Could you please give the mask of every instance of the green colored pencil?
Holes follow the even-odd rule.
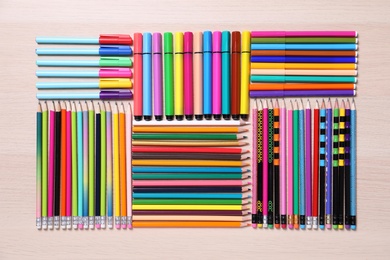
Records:
[[[133,205],[242,205],[243,203],[242,199],[133,199]]]
[[[48,205],[48,114],[47,103],[45,102],[43,103],[42,114],[42,195],[41,199],[42,203],[41,205],[42,217],[42,226],[46,229],[47,227]]]
[[[88,107],[88,118],[89,140],[89,152],[88,150],[89,158],[88,163],[89,167],[88,168],[89,172],[88,177],[88,182],[89,188],[88,186],[89,196],[88,194],[89,200],[88,206],[89,224],[89,228],[94,228],[94,215],[95,205],[94,200],[95,196],[94,191],[95,182],[94,184],[95,176],[95,163],[94,158],[95,150],[94,146],[95,142],[95,132],[94,134],[95,128],[95,113],[92,101]]]
[[[160,134],[138,133],[134,133],[132,136],[133,139],[138,140],[147,140],[151,139],[164,140],[239,140],[245,138],[245,136],[241,134],[204,134],[200,133],[188,134],[183,133],[183,134],[179,133],[171,134],[166,134],[162,133]]]

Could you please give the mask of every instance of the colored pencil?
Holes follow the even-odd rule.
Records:
[[[101,229],[101,186],[102,168],[101,159],[102,161],[102,156],[101,135],[102,137],[101,128],[101,110],[100,103],[97,103],[95,110],[95,126],[94,124],[95,132],[95,160],[94,187],[94,220],[96,228]]]
[[[120,166],[119,143],[119,113],[117,104],[115,103],[112,114],[113,127],[112,131],[113,139],[113,179],[114,183],[113,187],[114,197],[114,206],[115,226],[118,230],[121,226],[121,206],[120,202],[121,196],[120,187],[121,189],[120,182]]]
[[[56,134],[56,151],[55,163],[54,192],[55,192],[54,201],[54,224],[55,228],[59,228],[62,223],[64,229],[65,227],[65,219],[66,195],[66,191],[65,187],[66,183],[66,111],[63,106],[59,102],[57,103],[58,109],[56,107],[56,124],[55,128]]]
[[[190,215],[195,216],[248,216],[249,212],[244,207],[242,211],[234,210],[136,210],[134,211],[134,215],[147,215],[152,216],[164,215],[166,216],[171,215],[175,215],[177,216],[182,215],[186,216]]]
[[[106,150],[107,163],[106,161],[107,167],[107,186],[106,190],[107,198],[107,225],[109,229],[113,229],[113,144],[112,115],[111,106],[109,102],[105,103],[106,117],[106,144],[107,152]]]
[[[274,183],[275,174],[274,167],[274,110],[273,105],[271,100],[269,104],[268,113],[268,140],[267,138],[268,144],[268,173],[267,171],[268,177],[268,182],[263,184],[268,186],[268,200],[267,204],[268,210],[268,214],[267,218],[268,222],[268,226],[269,228],[273,228],[274,224]]]
[[[322,56],[318,56],[320,57],[314,56],[251,56],[251,62],[276,62],[289,63],[287,62],[296,63],[300,62],[305,63],[357,63],[359,58],[355,57],[344,57]]]
[[[189,205],[185,204],[171,205],[158,205],[152,204],[150,205],[133,205],[133,210],[242,210],[243,206],[244,205],[202,205],[204,204],[198,205]],[[133,224],[135,228],[136,227],[135,222]]]
[[[194,35],[193,49],[194,53],[193,58],[193,95],[194,113],[197,120],[203,120],[203,36],[202,32],[195,32]]]
[[[286,107],[285,102],[283,99],[280,109],[280,165],[280,201],[280,207],[281,221],[281,225],[283,229],[286,229],[287,225],[286,210],[287,208],[286,195],[287,187],[286,166]]]
[[[239,127],[220,127],[216,128],[204,127],[187,127],[185,126],[181,127],[177,126],[171,127],[147,126],[134,126],[133,128],[133,132],[136,133],[239,133],[248,131],[244,129]]]
[[[313,159],[312,157],[313,163],[312,162],[313,168],[313,181],[312,186],[313,184],[312,195],[312,209],[313,223],[313,227],[314,229],[318,229],[318,214],[319,190],[318,192],[319,184],[319,161],[320,157],[319,155],[320,151],[319,151],[320,121],[320,114],[318,102],[317,100],[316,102],[313,114],[314,114],[313,123]]]
[[[241,90],[240,97],[240,114],[241,118],[245,120],[248,118],[249,110],[249,104],[248,89],[249,85],[250,65],[250,53],[251,47],[250,40],[251,36],[249,31],[243,31],[242,35],[241,60],[241,77],[240,92]]]
[[[307,105],[305,111],[305,190],[306,206],[305,210],[306,220],[306,225],[308,229],[312,229],[312,161],[311,163],[312,157],[312,126],[311,113],[310,102],[308,99]]]
[[[95,116],[94,105],[91,101],[88,105],[88,139],[89,137],[88,144],[88,165],[89,163],[88,170],[88,201],[89,199],[88,206],[88,212],[89,222],[88,220],[89,229],[94,229],[95,205],[95,161]]]
[[[276,100],[274,107],[274,112],[273,135],[273,146],[274,160],[273,158],[274,181],[273,185],[274,189],[274,204],[273,202],[275,228],[280,228],[280,205],[281,207],[280,198],[280,171],[280,146],[279,148],[280,142],[280,110],[278,100]]]
[[[76,106],[74,102],[72,102],[71,107],[71,163],[71,193],[72,221],[73,229],[78,229],[78,174],[78,168],[77,161],[78,163],[77,150],[77,117]]]
[[[38,107],[36,115],[36,125],[37,129],[36,132],[36,226],[38,230],[42,229],[42,224],[41,220],[42,214],[41,195],[42,185],[42,108],[40,103],[38,103]]]
[[[251,157],[247,154],[221,154],[199,153],[152,153],[146,152],[148,153],[141,152],[143,153],[138,153],[133,152],[132,154],[132,158],[135,159],[176,159],[174,160],[181,159],[185,159],[208,160],[231,160],[238,161],[248,159]]]
[[[165,114],[168,121],[173,120],[174,116],[174,78],[173,55],[173,34],[170,32],[165,32],[164,35],[164,87],[165,103]]]
[[[306,192],[306,188],[305,184],[306,180],[305,171],[306,166],[305,163],[305,116],[303,104],[302,99],[298,102],[299,106],[299,218],[300,228],[303,229],[306,227],[306,218],[305,214],[306,210],[306,197],[305,199]]]
[[[257,165],[258,157],[258,140],[257,138],[259,134],[258,131],[258,110],[257,105],[255,100],[252,111],[251,110],[252,122],[252,156],[251,167],[252,165],[251,172],[253,173],[252,178],[253,185],[252,192],[252,216],[251,220],[252,226],[253,228],[257,228],[258,218],[257,206],[258,198],[257,194],[258,184],[258,177],[259,179],[258,172],[258,168],[257,170],[258,164]]]
[[[242,205],[243,201],[242,199],[162,199],[158,198],[160,199],[133,199],[133,204],[134,206],[139,205]]]
[[[175,69],[174,78],[174,110],[175,116],[177,120],[182,120],[184,112],[184,104],[183,100],[184,94],[184,86],[183,82],[184,78],[183,61],[183,33],[181,32],[175,32],[174,57],[174,71]]]
[[[48,110],[47,103],[45,102],[41,105],[42,113],[42,142],[41,146],[42,156],[41,161],[42,159],[42,177],[41,181],[42,193],[41,198],[42,198],[41,202],[42,214],[41,212],[42,218],[42,228],[46,230],[47,229],[48,213],[48,142],[49,138],[48,133]]]
[[[320,173],[319,179],[320,177],[319,184],[319,223],[320,229],[325,229],[325,213],[326,181],[326,147],[327,149],[326,142],[326,112],[324,99],[321,104],[319,124],[320,129],[319,132],[319,161]]]
[[[134,221],[219,221],[242,222],[247,220],[248,219],[242,216],[207,216],[177,215],[137,215],[135,216],[134,217]]]
[[[252,83],[249,87],[249,91],[271,90],[275,91],[280,90],[278,91],[285,90],[355,90],[356,88],[356,84],[350,83],[331,83],[333,84],[325,83]]]
[[[236,222],[228,221],[224,222],[212,221],[135,221],[134,223],[134,227],[139,228],[143,228],[141,227],[148,228],[146,227],[153,228],[159,228],[157,227],[166,228],[181,228],[179,227],[193,228],[238,228],[247,226],[247,224],[240,222]]]
[[[250,91],[250,97],[253,98],[259,98],[286,97],[322,97],[327,96],[331,97],[346,96],[355,96],[357,91],[353,90],[301,90],[303,91],[297,90],[286,90],[284,91]]]
[[[216,155],[221,154],[237,154],[239,155],[244,154],[249,152],[248,150],[241,148],[229,148],[209,147],[205,147],[201,148],[197,147],[167,147],[151,146],[145,147],[137,146],[133,146],[132,148],[132,152],[158,153],[169,153],[167,154],[174,153],[208,153]]]
[[[193,133],[185,134],[178,133],[174,134],[164,133],[160,134],[158,133],[136,133],[131,137],[135,140],[156,140],[154,139],[161,140],[240,140],[246,138],[246,136],[242,134],[226,134],[220,133],[222,134],[197,134]]]
[[[215,119],[218,120],[221,118],[222,98],[222,52],[221,54],[222,48],[222,33],[219,31],[213,31],[212,48],[212,54],[213,52],[212,59],[212,113]]]
[[[56,130],[56,123],[57,111],[59,110],[58,105],[53,102],[53,106],[49,113],[49,146],[48,153],[49,151],[48,161],[49,159],[48,168],[48,201],[47,205],[48,215],[48,228],[53,229],[54,205],[55,189],[54,191],[55,180],[55,176],[57,165],[57,159],[56,161],[58,145],[61,142],[57,142],[59,138],[58,138]]]
[[[353,37],[351,38],[357,37],[357,32],[353,31],[252,31],[250,36],[254,38],[265,37],[317,37]]]
[[[155,186],[149,187],[133,187],[134,194],[139,193],[151,193],[155,194],[168,193],[182,194],[186,192],[201,194],[208,193],[241,193],[250,191],[250,189],[246,187],[232,186],[191,186],[164,186],[159,187]]]
[[[345,44],[336,43],[322,44],[311,43],[305,44],[283,43],[270,44],[266,43],[265,44],[261,43],[255,43],[250,45],[251,50],[345,50],[354,51],[358,49],[358,45],[349,43]]]
[[[350,155],[350,133],[351,113],[350,104],[349,100],[347,100],[345,108],[345,212],[345,226],[348,230],[352,227],[350,227],[351,205],[350,201],[351,197],[351,176]]]
[[[135,159],[133,160],[132,161],[132,165],[135,166],[209,166],[230,167],[244,167],[249,165],[250,164],[240,161],[234,161],[212,160],[214,161],[208,160],[151,160],[149,159],[145,160]]]
[[[121,99],[131,99],[133,95],[130,90],[93,90],[95,91],[81,92],[59,92],[53,91],[47,92],[39,91],[36,95],[37,99],[41,100],[66,100],[81,99],[86,100],[84,99],[93,100],[100,99],[104,100]],[[70,82],[71,88],[78,88],[79,83],[74,83]],[[88,85],[90,83],[84,83]]]
[[[156,120],[159,121],[163,119],[163,77],[162,72],[163,74],[162,57],[162,37],[161,33],[153,33],[153,88],[154,97],[153,95],[154,107],[154,115]]]
[[[143,56],[142,58],[143,52],[143,37],[142,33],[135,33],[134,36],[134,64],[135,62],[134,69],[134,117],[136,121],[142,120],[143,108]]]
[[[120,193],[120,202],[121,222],[121,226],[123,229],[127,228],[127,183],[126,160],[126,129],[125,120],[126,122],[124,107],[123,102],[119,106],[119,171]]]
[[[350,188],[351,196],[350,200],[351,206],[351,219],[350,223],[351,227],[352,230],[356,230],[357,223],[356,219],[357,215],[356,204],[356,118],[357,114],[355,102],[353,99],[351,106],[351,116],[350,137],[350,154],[351,176],[351,190]]]
[[[148,146],[152,145],[153,146],[181,146],[206,147],[223,146],[227,147],[234,146],[243,146],[248,144],[245,142],[227,140],[217,141],[202,140],[200,141],[185,141],[187,140],[180,141],[182,140],[176,141],[164,141],[144,140],[133,140],[133,145],[137,146],[141,145]]]
[[[205,121],[201,120],[203,121],[164,121],[158,122],[159,127],[160,126],[183,126],[181,127],[188,126],[240,126],[249,125],[249,123],[248,122],[236,120],[236,121],[225,120],[221,120]],[[133,124],[135,126],[155,126],[156,124],[155,122],[151,121],[134,121]]]
[[[304,70],[308,69],[313,70],[356,70],[358,66],[357,64],[353,63],[344,63],[340,64],[328,63],[251,63],[251,69],[278,69],[291,70],[289,69],[296,70]]]
[[[339,111],[339,144],[338,148],[339,162],[339,190],[338,197],[339,203],[338,214],[339,212],[338,219],[338,229],[343,229],[344,227],[344,202],[345,180],[345,120],[346,122],[345,113],[345,104],[343,99]]]
[[[207,120],[211,119],[212,109],[212,53],[212,32],[210,31],[205,31],[203,34],[203,112],[204,116]]]
[[[332,168],[333,180],[332,190],[333,192],[333,227],[334,229],[338,229],[339,219],[338,220],[339,214],[339,209],[340,201],[339,194],[340,190],[339,183],[339,108],[338,101],[336,100],[333,111],[333,158],[332,162],[333,170]]]
[[[187,120],[192,120],[194,112],[193,95],[194,91],[193,80],[194,82],[193,73],[193,32],[185,32],[184,35],[184,113]]]
[[[172,199],[176,198],[181,199],[248,199],[250,195],[245,195],[240,192],[241,193],[134,193],[133,196],[134,199],[140,198],[145,199],[149,198],[154,199]]]
[[[143,58],[142,65],[142,71],[143,75],[142,82],[142,88],[143,94],[142,92],[143,102],[142,100],[143,115],[144,119],[148,121],[152,119],[152,34],[146,31],[143,35],[142,60]]]
[[[147,186],[150,187],[171,186],[242,186],[247,184],[247,182],[243,182],[242,180],[133,180],[133,186],[136,187],[143,187]]]
[[[297,100],[296,99],[294,103],[293,114],[293,130],[294,138],[293,142],[294,152],[293,156],[294,164],[294,188],[293,186],[294,194],[294,228],[297,229],[299,228],[299,195],[299,157],[300,153],[299,148],[300,148],[299,139],[299,112]]]
[[[78,214],[78,228],[81,229],[83,228],[83,216],[84,200],[83,195],[84,197],[84,172],[83,149],[84,149],[83,142],[83,111],[80,102],[78,102],[76,106],[77,120],[77,132],[76,136],[77,140],[77,183],[78,205],[78,210],[77,208]]]
[[[329,99],[326,106],[326,141],[325,160],[326,164],[325,171],[325,179],[326,183],[325,190],[325,204],[326,210],[325,208],[326,216],[325,223],[327,228],[329,229],[331,228],[332,218],[331,213],[332,215],[332,141],[333,143],[332,136],[332,108],[330,99]]]
[[[282,37],[270,38],[266,37],[268,38],[253,38],[251,39],[251,43],[357,43],[358,39],[357,38],[347,37]]]
[[[238,120],[240,112],[240,92],[241,76],[240,72],[241,68],[241,33],[238,31],[232,31],[232,44],[231,67],[231,112],[233,120]]]
[[[263,105],[263,135],[262,140],[263,146],[262,144],[263,156],[263,189],[263,204],[262,202],[263,208],[263,226],[264,228],[268,228],[268,162],[269,158],[268,149],[269,149],[268,144],[268,137],[269,139],[268,132],[269,125],[268,116],[268,104],[266,99]]]
[[[231,80],[230,82],[231,74],[231,66],[230,43],[231,39],[230,32],[228,31],[223,31],[222,34],[222,48],[221,46],[222,54],[222,90],[222,115],[225,120],[229,120],[230,119],[231,107]]]
[[[125,109],[125,122],[126,132],[125,136],[126,140],[126,180],[127,178],[126,188],[127,206],[126,204],[127,210],[127,218],[126,223],[128,229],[132,228],[132,200],[133,202],[132,193],[132,155],[131,151],[132,145],[131,141],[132,139],[131,132],[132,134],[132,112],[130,103],[127,103]]]
[[[233,179],[247,179],[249,175],[235,174],[216,174],[206,173],[208,174],[200,173],[177,173],[169,174],[155,173],[157,174],[149,173],[134,173],[131,177],[135,180],[190,180],[196,180],[201,179],[205,180],[212,179]]]
[[[83,228],[85,229],[89,228],[89,221],[88,217],[89,205],[89,114],[88,109],[87,102],[85,102],[82,107],[83,111],[83,167],[83,181],[84,185],[83,194]]]
[[[71,202],[72,204],[72,158],[71,135],[71,106],[69,102],[67,102],[66,105],[66,214],[65,212],[66,220],[66,227],[67,229],[71,229],[71,223],[72,207]]]
[[[353,76],[308,76],[286,75],[252,75],[251,74],[250,79],[252,83],[261,82],[280,82],[293,83],[298,82],[296,83],[311,82],[319,82],[334,83],[355,83],[357,82],[357,78]]]
[[[100,222],[101,228],[105,229],[106,227],[106,214],[107,216],[106,210],[107,206],[106,202],[107,194],[107,154],[106,156],[107,151],[106,130],[106,124],[107,126],[106,120],[107,114],[106,110],[105,105],[103,102],[100,107],[101,120],[101,124],[100,129],[101,130],[100,134],[101,153],[100,157],[101,163],[101,174],[100,197],[100,217],[101,215]]]
[[[263,228],[263,213],[264,209],[263,198],[263,157],[264,152],[263,149],[263,106],[261,100],[259,100],[259,102],[257,106],[257,138],[256,136],[257,142],[256,152],[257,166],[257,204],[257,216],[258,220],[257,223],[259,228]]]
[[[332,50],[324,51],[298,50],[251,50],[251,55],[266,56],[343,56],[348,57],[346,56],[350,56],[354,57],[359,55],[357,51],[346,51],[338,50],[330,51]]]
[[[294,210],[293,212],[294,206],[294,167],[293,154],[294,150],[293,141],[293,132],[294,128],[293,111],[293,105],[291,100],[290,102],[290,106],[287,112],[287,130],[288,128],[287,137],[287,153],[288,157],[287,162],[287,187],[288,185],[287,192],[288,190],[287,199],[288,204],[287,211],[287,221],[289,229],[293,229],[294,225]]]

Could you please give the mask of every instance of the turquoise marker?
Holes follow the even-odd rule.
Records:
[[[230,110],[230,99],[231,101],[230,88],[231,90],[230,81],[231,68],[230,61],[230,50],[231,48],[230,43],[231,39],[230,32],[228,31],[223,31],[222,34],[222,89],[222,113],[223,117],[225,120],[229,120],[231,111]]]
[[[357,44],[251,44],[251,49],[254,50],[357,50]]]
[[[102,57],[98,60],[38,60],[36,61],[36,65],[42,67],[132,67],[132,61],[130,58],[126,57]]]
[[[266,82],[292,82],[296,83],[311,82],[318,83],[316,82],[347,83],[355,83],[357,82],[357,78],[353,76],[286,76],[282,75],[278,76],[268,75],[252,75],[251,77],[250,75],[251,82],[255,83]]]

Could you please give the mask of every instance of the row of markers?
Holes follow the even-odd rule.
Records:
[[[250,97],[257,98],[319,96],[323,97],[340,96],[352,96],[356,95],[358,42],[356,31],[320,31],[316,32],[310,31],[251,31],[251,50]]]
[[[356,110],[354,101],[342,101],[340,107],[338,100],[334,102],[333,109],[330,101],[317,103],[312,111],[309,100],[305,109],[302,100],[296,100],[287,108],[283,100],[279,101],[255,100],[252,112],[253,131],[252,164],[253,178],[252,227],[276,228],[305,229],[317,228],[352,229],[356,229]]]

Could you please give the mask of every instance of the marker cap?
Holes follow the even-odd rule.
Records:
[[[101,68],[99,71],[99,77],[104,78],[117,78],[115,77],[122,78],[131,78],[132,76],[132,71],[128,68]]]
[[[183,33],[181,32],[176,32],[175,35],[175,46],[174,44],[175,53],[179,53],[181,52],[182,54],[183,50]]]
[[[213,34],[213,52],[221,52],[221,41],[222,35],[220,31],[214,31]]]
[[[167,53],[172,53],[173,51],[173,34],[170,32],[165,32],[164,35],[164,52]]]
[[[251,42],[250,44],[251,36],[251,35],[249,31],[244,31],[242,34],[242,48],[241,46],[242,52],[250,52]]]
[[[143,38],[142,33],[135,33],[134,36],[134,53],[137,54],[142,54],[142,52]]]
[[[99,87],[102,88],[132,88],[132,83],[130,79],[128,78],[106,78],[104,79],[100,79],[99,82]]]
[[[150,54],[152,51],[152,34],[148,32],[147,32],[143,34],[143,54]]]
[[[99,38],[99,43],[103,45],[110,44],[127,45],[131,45],[133,44],[133,40],[130,35],[122,34],[101,34]]]
[[[128,56],[132,55],[132,50],[130,46],[112,45],[104,45],[99,48],[99,54],[101,55],[108,56],[121,55]]]
[[[190,53],[188,52],[192,53],[193,51],[193,33],[191,32],[185,32],[184,35],[184,52],[186,53]]]
[[[99,63],[100,66],[103,67],[132,67],[132,61],[130,58],[126,57],[101,57]]]
[[[162,37],[161,33],[153,33],[153,53],[162,53]]]
[[[222,34],[222,52],[230,52],[230,32],[228,31],[223,31]]]
[[[232,52],[241,52],[241,35],[239,31],[233,31],[232,34]]]
[[[100,99],[106,100],[115,99],[132,99],[133,95],[131,91],[101,91],[100,94]]]
[[[203,36],[202,32],[195,32],[194,34],[193,51],[196,52],[202,52],[203,50],[202,46],[203,40]]]
[[[205,31],[203,35],[203,52],[211,52],[212,50],[212,32],[210,31]]]

